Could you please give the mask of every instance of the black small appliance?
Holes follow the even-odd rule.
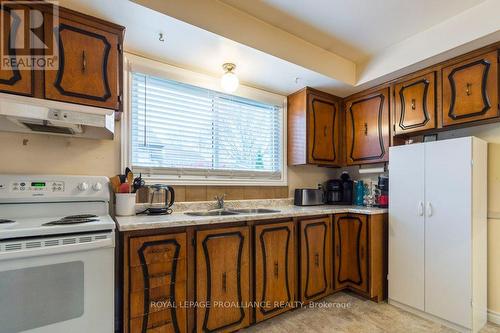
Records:
[[[378,181],[378,183],[377,187],[380,191],[377,202],[379,207],[383,208],[387,208],[389,203],[389,198],[388,194],[389,188],[389,180],[388,176],[379,176]]]
[[[348,172],[343,172],[340,179],[329,180],[326,185],[326,204],[343,205],[351,205],[353,200],[353,182],[350,178]]]

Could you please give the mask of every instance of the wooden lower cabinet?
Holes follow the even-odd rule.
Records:
[[[186,308],[182,306],[186,299],[187,264],[186,259],[186,233],[163,235],[131,237],[128,240],[128,255],[125,259],[125,277],[129,276],[125,294],[125,332],[142,333],[186,332]]]
[[[255,299],[259,305],[255,310],[255,317],[257,322],[267,319],[288,310],[293,304],[295,296],[295,253],[294,230],[294,221],[289,222],[268,224],[255,226]]]
[[[123,268],[123,296],[122,327],[118,331],[126,333],[209,332],[232,332],[280,314],[293,308],[298,302],[307,303],[316,301],[337,291],[348,289],[372,300],[379,301],[385,299],[387,285],[387,214],[371,215],[349,214],[242,222],[236,227],[229,225],[211,229],[207,226],[190,226],[185,228],[133,231],[121,233]]]
[[[334,271],[333,278],[335,291],[349,289],[360,293],[371,299],[378,301],[384,300],[386,296],[387,274],[387,215],[337,214],[334,218],[334,225],[333,229],[334,237]]]
[[[300,227],[300,297],[302,302],[309,302],[324,297],[330,292],[331,282],[331,223],[329,217],[306,219],[299,221]]]
[[[231,332],[248,326],[250,322],[249,308],[250,296],[249,234],[249,227],[226,228],[197,231],[196,236],[196,300],[198,304],[196,311],[196,324],[198,332]]]

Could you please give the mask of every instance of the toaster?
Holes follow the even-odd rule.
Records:
[[[324,191],[321,189],[295,189],[294,196],[294,205],[298,206],[302,206],[323,205],[324,203]]]

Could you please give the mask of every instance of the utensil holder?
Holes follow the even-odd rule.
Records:
[[[120,216],[128,216],[135,215],[136,193],[116,193],[115,215]]]

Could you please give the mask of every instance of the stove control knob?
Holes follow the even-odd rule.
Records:
[[[99,182],[98,182],[94,184],[92,188],[93,188],[94,191],[98,192],[102,190],[102,184]]]
[[[86,191],[88,188],[88,184],[85,182],[81,182],[83,183],[78,184],[78,189],[81,191]]]

